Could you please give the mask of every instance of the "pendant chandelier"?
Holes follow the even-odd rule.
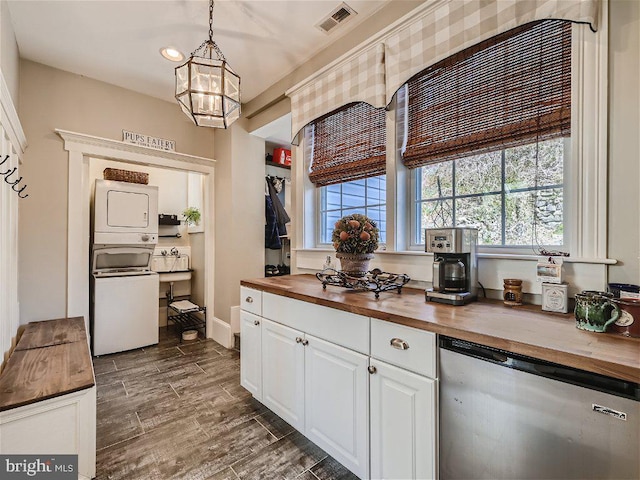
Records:
[[[209,5],[209,38],[193,51],[188,61],[175,69],[176,81],[176,97],[184,113],[198,126],[220,128],[226,128],[239,118],[241,109],[240,96],[240,77],[231,69],[219,47],[213,40],[213,11],[214,1],[210,0]]]

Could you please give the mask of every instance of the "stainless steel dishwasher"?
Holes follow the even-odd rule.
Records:
[[[463,341],[440,337],[440,479],[640,479],[640,385],[611,378]]]

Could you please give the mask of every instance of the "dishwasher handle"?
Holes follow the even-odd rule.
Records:
[[[509,352],[449,337],[440,336],[439,343],[441,349],[486,361],[508,368],[566,383],[576,385],[633,400],[640,402],[640,383],[632,382],[578,369],[523,355]]]
[[[507,365],[509,362],[509,356],[503,352],[479,345],[456,339],[448,338],[441,338],[441,347],[451,351],[465,355],[487,360],[492,362]]]

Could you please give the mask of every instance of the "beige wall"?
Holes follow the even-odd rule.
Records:
[[[609,200],[608,257],[618,259],[618,264],[609,268],[609,282],[640,284],[640,96],[639,92],[640,66],[640,3],[636,0],[613,0],[610,5],[609,54]]]
[[[216,167],[215,202],[216,206],[215,219],[216,268],[215,277],[215,316],[230,324],[230,306],[239,305],[239,284],[241,279],[260,277],[264,276],[263,268],[264,260],[264,177],[265,173],[264,152],[264,140],[249,134],[247,130],[247,119],[240,119],[229,130],[216,130],[215,151]]]
[[[19,53],[11,18],[6,0],[0,0],[0,67],[16,110],[18,107],[19,69]]]
[[[55,128],[120,140],[124,129],[175,140],[178,152],[213,158],[213,131],[195,127],[174,103],[166,102],[108,84],[22,59],[20,63],[19,106],[18,112],[29,144],[21,171],[29,188],[29,197],[20,203],[19,234],[20,255],[19,266],[19,285],[22,322],[65,316],[67,227],[67,152],[63,150],[62,140],[53,132]]]
[[[191,267],[193,271],[191,283],[191,300],[198,305],[205,305],[205,300],[204,280],[205,276],[205,262],[204,249],[205,251],[204,233],[193,233],[188,235],[191,248]],[[218,301],[214,296],[214,304]]]
[[[416,7],[424,2],[424,0],[391,0],[390,2],[357,27],[340,37],[336,37],[334,43],[320,52],[308,61],[280,80],[259,95],[243,106],[243,114],[250,118],[266,109],[279,108],[278,102],[284,100],[284,92],[349,51],[408,13]],[[252,119],[251,127],[252,131],[272,121],[274,117],[265,114],[259,123]]]

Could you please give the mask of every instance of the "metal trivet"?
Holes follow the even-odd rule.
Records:
[[[382,292],[396,289],[400,295],[402,287],[410,281],[410,276],[403,274],[396,274],[382,271],[376,268],[368,272],[362,277],[353,277],[331,268],[327,268],[315,274],[322,283],[324,291],[327,285],[337,286],[357,290],[370,291],[375,293],[375,298],[378,299],[380,292]]]

